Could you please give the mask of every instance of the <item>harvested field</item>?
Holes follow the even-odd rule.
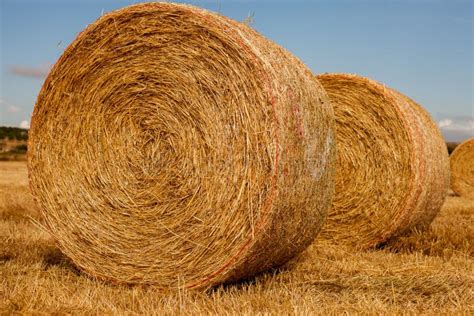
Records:
[[[0,161],[0,314],[17,312],[26,313],[163,313],[176,314],[184,312],[193,314],[208,313],[230,313],[235,314],[265,312],[277,314],[288,313],[386,313],[474,313],[474,202],[454,195],[449,196],[438,216],[426,232],[418,232],[391,242],[382,249],[356,252],[346,247],[314,244],[301,255],[281,269],[272,271],[241,283],[211,289],[205,292],[180,291],[167,295],[159,294],[158,289],[152,286],[121,286],[95,280],[80,272],[58,249],[50,236],[32,223],[40,220],[27,191],[26,164]]]

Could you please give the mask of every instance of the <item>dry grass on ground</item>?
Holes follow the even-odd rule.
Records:
[[[326,313],[330,312],[397,313],[413,312],[428,313],[455,312],[474,313],[474,202],[450,195],[441,213],[427,232],[416,232],[409,236],[393,241],[382,249],[363,252],[353,252],[349,249],[316,243],[298,258],[280,270],[267,273],[251,280],[210,290],[204,293],[184,291],[168,295],[159,294],[153,287],[137,287],[118,286],[96,281],[77,270],[58,250],[48,235],[32,223],[40,220],[27,189],[26,165],[21,162],[1,162],[0,167],[0,314],[16,312],[27,313],[45,312],[52,313],[164,313],[172,314],[181,312],[192,313]]]

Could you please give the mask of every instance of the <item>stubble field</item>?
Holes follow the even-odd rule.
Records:
[[[26,162],[0,162],[0,314],[21,313],[161,313],[172,314],[187,313],[253,314],[257,313],[300,314],[356,312],[365,313],[474,313],[474,201],[450,195],[441,212],[427,232],[416,232],[391,242],[382,248],[369,251],[356,251],[339,246],[323,244],[317,241],[300,256],[280,269],[269,272],[247,281],[215,288],[204,292],[186,291],[164,294],[150,286],[119,286],[95,280],[79,271],[57,248],[49,235],[41,229],[41,219],[28,190]]]

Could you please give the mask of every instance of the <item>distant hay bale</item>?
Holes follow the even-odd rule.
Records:
[[[451,178],[451,189],[457,194],[464,197],[474,198],[474,137],[459,144],[450,156]]]
[[[316,76],[325,89],[333,106],[336,119],[336,143],[337,151],[336,192],[326,225],[321,234],[321,238],[333,242],[364,248],[373,247],[414,228],[422,228],[429,225],[440,209],[447,194],[449,183],[449,166],[446,146],[438,128],[425,110],[413,101],[400,93],[374,81],[359,76],[344,74],[325,74]]]
[[[47,227],[63,252],[85,271],[95,277],[126,283],[154,284],[160,288],[204,288],[223,282],[249,277],[269,268],[283,264],[310,244],[320,229],[330,206],[334,185],[335,147],[333,143],[334,116],[324,91],[301,62],[284,50],[244,25],[221,16],[189,6],[164,3],[147,3],[128,7],[103,16],[81,33],[67,49],[53,68],[42,88],[34,111],[30,133],[29,171],[32,190],[42,211]]]

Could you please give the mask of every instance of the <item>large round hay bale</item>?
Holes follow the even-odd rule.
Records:
[[[327,92],[334,109],[336,121],[336,145],[337,149],[336,180],[336,192],[326,225],[321,235],[323,239],[362,248],[374,247],[415,227],[420,228],[429,225],[440,209],[447,194],[449,183],[449,167],[447,149],[439,129],[424,109],[413,101],[400,93],[374,81],[354,75],[342,74],[325,74],[316,76]]]
[[[29,168],[31,188],[41,208],[46,224],[62,251],[91,276],[120,282],[153,284],[162,288],[202,288],[226,281],[241,279],[286,262],[311,243],[321,227],[330,204],[334,185],[335,146],[333,142],[333,112],[324,92],[304,65],[284,50],[244,25],[221,16],[189,6],[164,3],[147,3],[128,7],[103,16],[81,33],[66,50],[49,74],[39,95],[32,119],[29,148]]]
[[[464,197],[474,198],[474,137],[458,145],[452,153],[450,157],[451,177],[451,189],[457,194]]]

